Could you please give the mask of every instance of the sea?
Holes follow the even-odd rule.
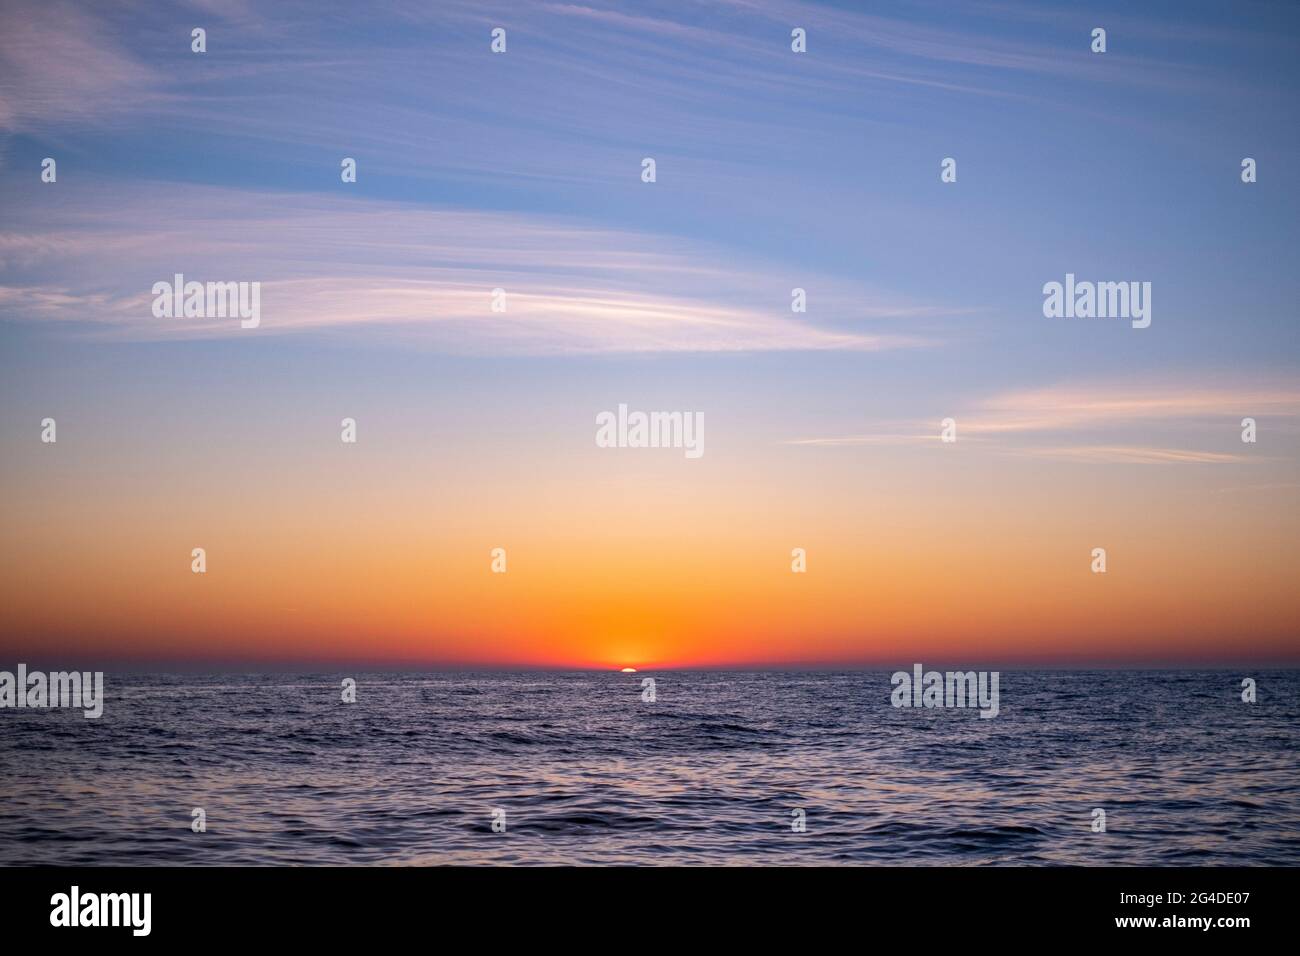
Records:
[[[1001,671],[998,715],[981,719],[978,709],[894,707],[890,671],[816,672],[678,671],[158,675],[106,673],[104,715],[86,720],[80,710],[0,709],[0,865],[683,865],[1058,866],[1300,865],[1300,671]],[[1242,701],[1244,678],[1255,680],[1255,703]],[[344,679],[355,680],[355,702],[344,703]]]

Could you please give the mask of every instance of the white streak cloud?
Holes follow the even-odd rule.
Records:
[[[152,314],[152,285],[181,273],[187,282],[261,282],[262,325],[254,335],[348,331],[457,353],[560,354],[806,350],[873,350],[922,344],[917,337],[889,325],[941,312],[937,307],[892,299],[868,287],[828,279],[817,285],[819,310],[834,326],[791,313],[789,283],[778,281],[762,263],[737,263],[710,246],[544,217],[448,209],[305,194],[263,194],[230,189],[173,185],[112,189],[101,186],[79,192],[61,187],[60,203],[29,203],[20,210],[16,231],[0,233],[0,314],[12,320],[76,322],[104,334],[144,339],[247,335],[236,323],[219,319],[157,319]],[[506,312],[492,312],[492,289],[505,289]]]

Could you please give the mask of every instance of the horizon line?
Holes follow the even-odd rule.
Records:
[[[1263,668],[1273,670],[1300,670],[1300,661],[1265,660],[1137,661],[1085,661],[1071,662],[993,661],[972,665],[940,660],[885,663],[853,662],[815,663],[810,662],[700,665],[635,663],[600,665],[555,664],[557,665],[482,663],[339,661],[312,662],[291,660],[253,662],[243,661],[202,662],[169,660],[124,662],[99,660],[73,667],[18,658],[11,664],[0,661],[0,672],[23,665],[27,671],[98,670],[121,674],[187,674],[218,675],[371,673],[376,674],[553,673],[623,673],[625,668],[633,668],[633,673],[871,673],[893,672],[919,663],[928,670],[981,670],[1053,672],[1104,671],[1225,671],[1246,668]]]

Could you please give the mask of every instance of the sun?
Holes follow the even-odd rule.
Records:
[[[625,667],[621,669],[621,673],[637,673],[636,668],[630,667]]]

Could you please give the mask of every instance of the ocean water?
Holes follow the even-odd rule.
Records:
[[[358,703],[340,703],[340,675],[191,676],[106,675],[106,714],[88,721],[77,711],[0,710],[0,864],[642,864],[1097,865],[1300,864],[1300,773],[1297,768],[1300,672],[1001,672],[999,716],[981,720],[975,710],[893,708],[889,672],[817,673],[647,672],[641,674],[545,673],[358,674]],[[1243,675],[1259,681],[1256,705],[1239,699]],[[206,811],[206,833],[191,832],[191,810]],[[645,675],[656,679],[656,702],[641,700]],[[1105,810],[1107,833],[1092,832],[1093,808]],[[792,832],[795,809],[803,809],[807,832]],[[491,828],[497,810],[504,810],[505,832]]]

